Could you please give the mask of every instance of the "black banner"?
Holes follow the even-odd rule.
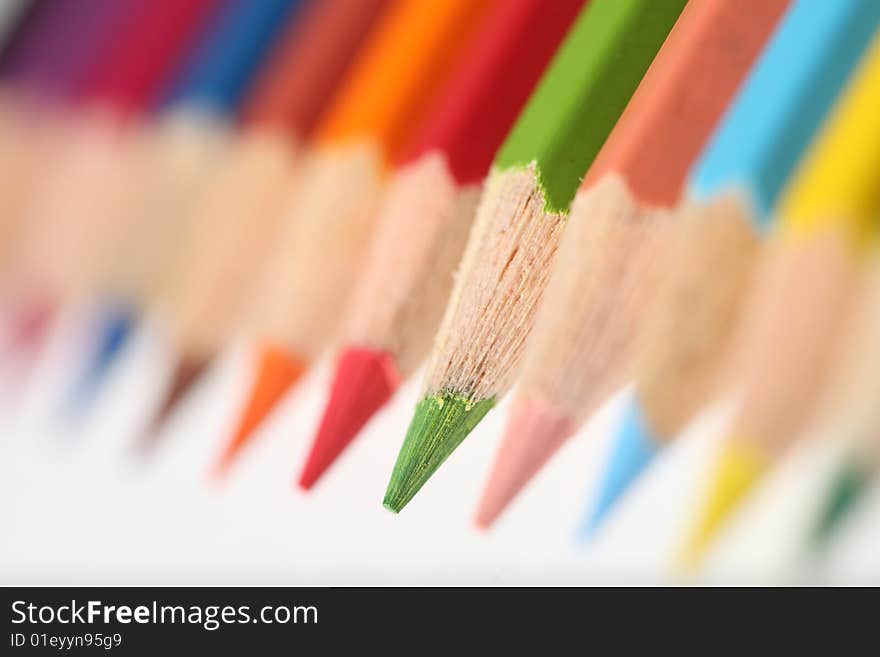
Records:
[[[694,639],[716,629],[718,646],[785,628],[783,609],[810,608],[820,622],[828,626],[829,608],[815,605],[813,590],[713,591],[709,602],[705,593],[660,589],[398,588],[394,589],[246,588],[2,588],[6,634],[0,640],[0,655],[19,655],[73,652],[96,654],[212,654],[262,654],[254,651],[319,654],[356,647],[371,652],[381,648],[390,655],[433,654],[440,650],[470,655],[478,641],[497,650],[508,644],[521,648],[529,638],[543,655],[549,646],[546,642],[561,645],[572,642],[597,648],[611,640],[616,647],[674,638],[675,646],[693,634]],[[807,628],[809,613],[800,612],[796,627]]]

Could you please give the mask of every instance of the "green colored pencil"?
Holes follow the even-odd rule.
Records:
[[[593,0],[584,8],[499,152],[486,185],[453,292],[428,365],[423,399],[418,403],[386,492],[384,506],[395,512],[400,511],[510,387],[522,358],[523,348],[549,276],[570,205],[579,184],[683,8],[687,0]]]

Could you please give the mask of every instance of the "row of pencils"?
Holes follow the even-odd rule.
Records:
[[[254,378],[237,425],[223,441],[212,475],[222,480],[267,417],[318,359],[333,353],[335,369],[322,418],[297,480],[303,490],[311,489],[404,383],[424,367],[424,387],[386,488],[384,507],[400,512],[514,385],[507,425],[474,517],[486,529],[613,394],[625,388],[625,412],[581,531],[591,536],[659,455],[716,402],[730,404],[716,468],[705,472],[700,512],[682,545],[682,561],[696,565],[734,510],[798,440],[833,442],[836,461],[807,540],[824,542],[880,467],[880,1],[864,0],[9,0],[0,6],[0,281],[4,377],[19,384],[36,363],[53,325],[70,308],[89,308],[99,329],[69,398],[75,410],[91,404],[141,321],[156,325],[179,358],[140,447],[160,441],[162,425],[206,368],[235,339],[254,348]]]

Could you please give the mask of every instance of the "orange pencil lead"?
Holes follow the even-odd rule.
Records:
[[[238,425],[234,434],[215,467],[215,474],[222,476],[228,469],[237,454],[266,417],[285,394],[299,379],[308,367],[306,362],[289,353],[285,348],[267,342],[260,350],[255,378]]]

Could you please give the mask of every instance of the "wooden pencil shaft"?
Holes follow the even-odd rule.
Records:
[[[378,209],[378,221],[373,239],[353,295],[342,336],[346,344],[363,346],[392,354],[400,377],[406,377],[412,373],[428,351],[452,286],[452,273],[461,256],[479,197],[480,187],[459,188],[450,173],[443,155],[432,153],[402,169],[391,182]],[[413,220],[413,208],[419,208],[419,220]]]
[[[467,398],[482,399],[491,397],[509,388],[520,362],[526,338],[534,320],[541,294],[546,285],[564,225],[563,215],[547,215],[533,167],[524,170],[514,169],[493,173],[488,180],[460,267],[460,271],[428,366],[425,390],[428,395],[444,391]]]
[[[590,190],[577,195],[559,253],[530,338],[519,388],[519,395],[540,399],[565,413],[577,424],[630,375],[634,338],[641,325],[641,317],[658,284],[672,228],[667,215],[661,211],[644,209],[634,201],[624,182],[612,174]]]
[[[172,332],[185,344],[196,340],[204,351],[216,351],[230,338],[229,331],[247,293],[252,274],[258,267],[280,228],[282,204],[286,198],[293,169],[293,156],[287,144],[253,130],[241,137],[196,208],[190,226],[189,251],[176,274],[169,315]]]
[[[729,344],[753,277],[763,244],[752,230],[746,216],[748,211],[738,197],[727,196],[718,199],[708,206],[686,206],[682,214],[679,238],[668,259],[670,266],[647,315],[635,357],[637,395],[654,435],[661,440],[669,440],[676,436],[688,419],[719,390],[718,372],[729,356]]]
[[[738,408],[733,424],[738,439],[752,442],[771,454],[777,454],[803,431],[828,377],[829,369],[840,343],[841,332],[853,310],[854,291],[858,288],[860,268],[851,255],[845,237],[834,231],[823,231],[794,243],[780,241],[773,244],[762,263],[735,342],[729,385],[737,386]]]

